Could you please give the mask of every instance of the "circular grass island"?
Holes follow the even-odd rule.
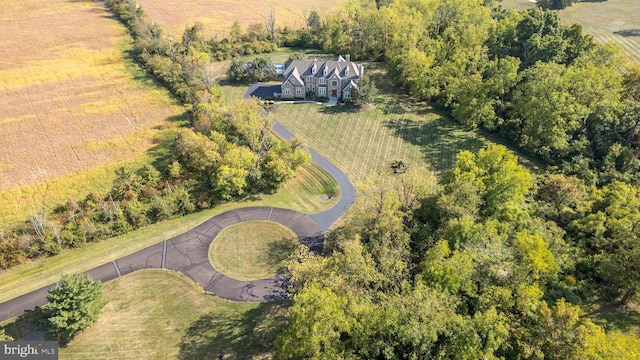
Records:
[[[284,270],[281,262],[294,252],[298,245],[297,235],[288,227],[272,221],[260,220],[238,223],[227,227],[220,231],[210,245],[208,255],[210,263],[219,272],[236,280],[247,281],[268,278]]]

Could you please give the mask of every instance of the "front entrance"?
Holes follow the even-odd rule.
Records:
[[[332,90],[332,96],[337,96],[337,90]]]

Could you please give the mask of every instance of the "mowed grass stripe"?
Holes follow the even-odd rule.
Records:
[[[624,36],[614,35],[612,38],[612,40],[620,42],[623,46],[629,53],[629,54],[634,61],[640,62],[640,42],[634,41]]]
[[[636,61],[640,61],[640,37],[634,36],[624,36],[615,32],[637,29],[638,19],[640,16],[640,1],[634,0],[612,0],[604,2],[579,2],[563,10],[559,13],[563,23],[567,25],[574,23],[578,23],[582,24],[584,31],[593,35],[597,41],[603,43],[609,41],[613,41],[619,43],[629,54],[632,59]]]
[[[597,42],[604,44],[610,42],[617,44],[623,49],[632,60],[636,61],[640,61],[640,43],[632,40],[623,36],[618,35],[614,34],[609,31],[605,29],[587,29],[586,31],[592,35]]]
[[[225,359],[241,359],[267,355],[267,349],[260,344],[260,324],[265,318],[257,315],[266,313],[267,308],[275,305],[230,302],[205,294],[200,286],[181,274],[166,270],[141,270],[105,284],[104,292],[107,303],[98,322],[82,333],[66,347],[61,349],[61,359],[194,359],[215,358],[219,352],[225,352]]]

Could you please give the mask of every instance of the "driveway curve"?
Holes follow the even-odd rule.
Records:
[[[299,238],[300,243],[307,245],[312,251],[319,253],[323,250],[324,234],[346,210],[356,198],[355,188],[344,173],[323,157],[310,148],[312,160],[335,178],[341,189],[341,196],[336,205],[325,211],[313,215],[309,215],[286,209],[267,207],[251,207],[236,209],[214,216],[187,232],[124,257],[102,265],[85,272],[95,279],[106,282],[140,269],[163,268],[174,270],[182,273],[198,283],[208,292],[229,300],[238,301],[271,301],[286,297],[286,286],[288,279],[278,275],[265,279],[246,281],[235,280],[215,270],[210,263],[208,257],[209,246],[216,236],[223,228],[240,222],[256,220],[267,220],[277,222],[292,229]],[[57,284],[54,283],[0,304],[0,322],[20,315],[36,307],[45,305],[47,292]],[[295,136],[280,124],[275,121],[273,129],[280,136],[288,140]]]

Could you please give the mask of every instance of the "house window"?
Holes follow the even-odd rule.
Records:
[[[319,78],[319,84],[322,85],[326,84],[326,79],[324,78]]]
[[[318,90],[318,95],[326,95],[326,87],[319,87]]]
[[[296,95],[302,95],[303,89],[302,87],[296,87]]]
[[[333,87],[337,87],[338,85],[338,81],[336,80],[332,80],[331,82],[331,86]]]
[[[291,92],[290,88],[284,88],[284,93],[288,95],[292,94],[291,93]]]
[[[323,69],[323,76],[326,76],[327,74],[327,69],[325,66]]]
[[[351,95],[349,91],[345,91],[343,94],[343,97],[347,99],[351,98]]]
[[[348,76],[349,74],[349,69],[350,68],[346,67],[344,72],[345,76]]]
[[[311,69],[312,73],[313,74],[317,73],[316,72],[316,69],[317,67],[315,63],[314,63]]]
[[[306,81],[309,82],[314,82],[314,77],[312,76],[308,76]]]

